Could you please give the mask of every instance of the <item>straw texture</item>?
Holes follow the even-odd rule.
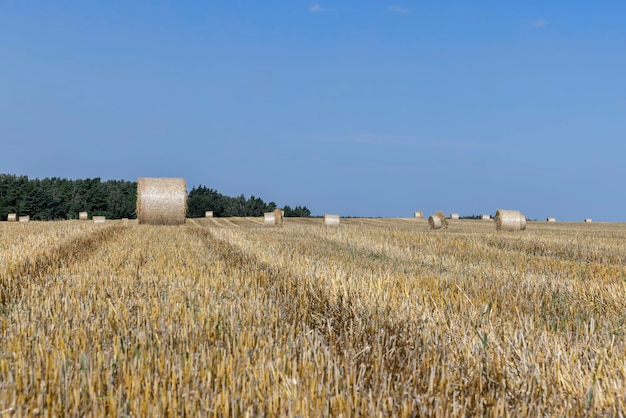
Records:
[[[517,231],[526,229],[526,217],[518,211],[512,210],[504,210],[498,209],[494,218],[496,225],[496,230],[511,231]]]
[[[184,224],[186,220],[187,200],[186,184],[184,179],[180,178],[139,178],[137,184],[137,216],[139,224],[164,225],[173,225]]]
[[[7,221],[10,222],[16,222],[17,220],[17,214],[15,213],[9,213],[7,216]]]

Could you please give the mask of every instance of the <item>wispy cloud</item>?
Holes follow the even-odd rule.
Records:
[[[401,14],[410,14],[412,10],[398,6],[390,6],[386,9],[389,10],[389,11]]]
[[[546,19],[540,18],[536,20],[535,21],[532,25],[536,27],[539,28],[545,27],[548,23],[548,22]]]
[[[484,144],[475,143],[467,141],[453,141],[436,138],[419,138],[415,136],[407,135],[377,134],[368,133],[364,134],[358,134],[339,136],[312,136],[307,139],[315,141],[335,143],[356,144],[378,145],[398,147],[410,147],[453,150],[486,150],[492,148]]]
[[[312,3],[309,7],[309,11],[313,13],[325,12],[330,10],[331,9],[321,7],[319,3],[315,2],[316,3]]]

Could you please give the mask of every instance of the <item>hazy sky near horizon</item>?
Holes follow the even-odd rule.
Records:
[[[281,205],[306,205],[314,214],[337,213],[347,216],[411,216],[414,211],[469,214],[494,213],[497,208],[518,209],[531,219],[583,220],[626,222],[626,1],[516,1],[278,1],[0,1],[0,172],[39,178],[51,177],[135,180],[139,177],[185,177],[189,188],[202,184],[228,195],[254,195]]]

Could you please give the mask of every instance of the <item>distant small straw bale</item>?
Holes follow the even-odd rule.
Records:
[[[278,208],[273,211],[274,213],[275,225],[278,226],[282,226],[283,224],[284,217],[284,213],[282,209]]]
[[[324,224],[328,226],[338,226],[340,222],[340,216],[337,214],[325,214],[324,217]]]
[[[17,220],[17,214],[15,213],[9,213],[7,216],[7,221],[10,222],[16,222]]]
[[[460,218],[459,214],[457,213],[453,213],[450,215],[450,219],[455,220],[459,220]]]
[[[30,215],[21,215],[23,216],[19,216],[19,219],[18,217],[20,223],[29,223],[30,221]]]
[[[414,212],[414,218],[419,219],[423,219],[423,211],[416,211],[418,212]]]
[[[491,220],[491,216],[488,214],[483,214],[481,217],[482,220]]]
[[[556,222],[556,218],[552,217],[548,217],[546,220],[546,222]]]
[[[88,212],[84,211],[80,212],[79,213],[79,220],[88,220]]]
[[[448,226],[448,221],[447,221],[445,213],[439,211],[429,217],[428,220],[429,225],[431,229],[442,229],[442,228],[446,229]]]
[[[211,218],[215,215],[213,215],[213,211],[205,211],[205,217],[207,218]]]
[[[590,218],[585,218],[584,221],[586,223],[591,223],[592,221],[592,219]]]
[[[106,217],[104,216],[94,216],[92,217],[94,224],[104,224],[106,220]]]

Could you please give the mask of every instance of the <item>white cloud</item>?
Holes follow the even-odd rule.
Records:
[[[319,3],[312,3],[309,7],[309,11],[313,13],[325,12],[330,10],[331,9],[321,7]]]
[[[410,14],[411,12],[411,10],[410,9],[404,8],[397,6],[390,6],[386,9],[388,10],[396,13],[405,14]]]
[[[533,25],[538,28],[545,27],[548,23],[548,21],[544,19],[540,18],[535,21]]]

